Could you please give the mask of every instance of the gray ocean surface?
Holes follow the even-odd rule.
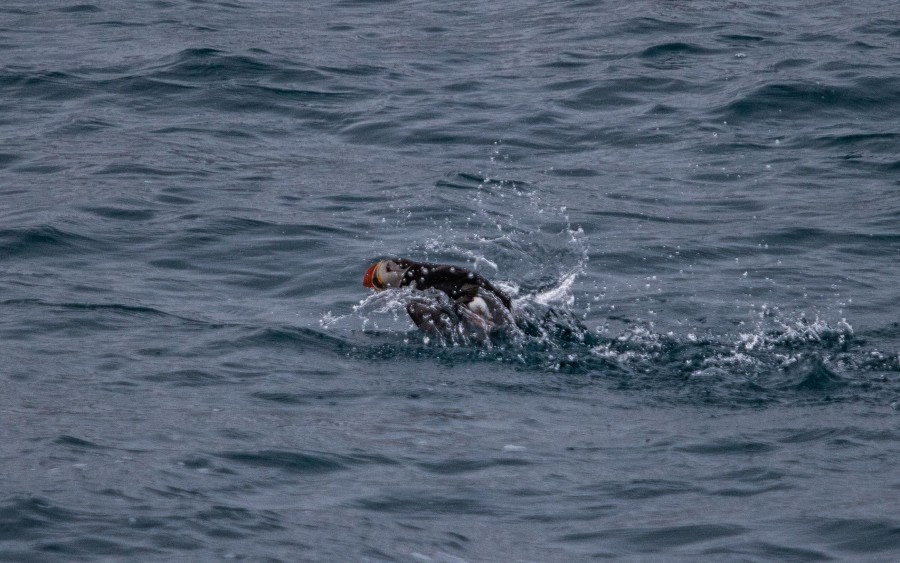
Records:
[[[900,554],[900,17],[896,2],[344,1],[7,1],[0,10],[0,561],[566,561],[611,558],[653,561],[898,561]],[[484,342],[445,342],[417,332],[404,313],[405,292],[370,293],[361,283],[369,265],[391,255],[477,270],[513,296],[520,329]]]

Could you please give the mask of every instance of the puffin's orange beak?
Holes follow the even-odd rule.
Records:
[[[367,271],[364,276],[363,281],[363,285],[368,288],[373,289],[378,289],[373,281],[377,281],[375,277],[375,273],[377,268],[380,262],[371,266]]]

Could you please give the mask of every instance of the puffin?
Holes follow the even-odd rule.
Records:
[[[456,335],[473,335],[486,337],[495,329],[507,327],[514,325],[511,299],[482,276],[474,272],[457,266],[417,262],[401,258],[393,258],[378,261],[365,272],[362,285],[375,291],[408,288],[424,293],[413,297],[406,307],[406,311],[417,328],[426,333],[449,337]]]

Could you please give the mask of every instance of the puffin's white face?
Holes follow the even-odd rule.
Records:
[[[400,265],[392,260],[383,260],[374,265],[367,271],[363,282],[364,286],[377,290],[382,290],[399,287],[408,268]]]

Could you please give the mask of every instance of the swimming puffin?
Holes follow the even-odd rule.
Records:
[[[415,262],[407,259],[395,258],[380,261],[370,267],[363,278],[363,286],[378,291],[407,287],[424,292],[435,290],[446,295],[449,300],[425,296],[414,298],[406,307],[407,312],[417,327],[425,333],[446,336],[465,333],[486,336],[494,329],[513,325],[512,303],[509,297],[478,274],[457,266]]]

